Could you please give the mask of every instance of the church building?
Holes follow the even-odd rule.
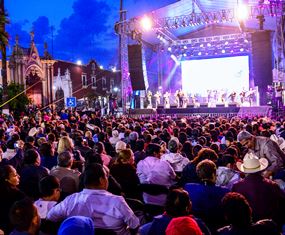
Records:
[[[89,102],[93,99],[100,99],[101,105],[107,104],[107,97],[112,93],[115,97],[120,89],[120,73],[101,69],[98,65],[95,60],[91,60],[88,64],[84,65],[52,58],[48,51],[47,44],[44,45],[44,52],[43,56],[39,55],[37,48],[34,41],[34,35],[32,31],[31,36],[31,40],[29,48],[25,48],[20,45],[18,37],[16,39],[14,47],[8,63],[8,82],[13,82],[23,84],[26,91],[26,93],[34,105],[45,107],[53,105],[56,107],[59,106],[64,106],[64,103],[68,97],[75,97],[79,100],[85,100]],[[88,107],[92,107],[92,103],[88,103]]]

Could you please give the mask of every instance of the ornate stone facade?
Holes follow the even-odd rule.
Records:
[[[120,90],[120,76],[119,72],[113,72],[106,70],[100,68],[96,62],[92,60],[86,65],[80,65],[71,62],[53,59],[51,55],[48,52],[46,43],[45,46],[44,56],[40,56],[34,42],[34,36],[31,32],[31,42],[29,48],[24,48],[20,46],[18,38],[16,40],[10,60],[9,59],[8,72],[9,82],[13,82],[23,84],[26,90],[26,93],[35,105],[38,105],[44,107],[54,104],[64,106],[67,97],[75,97],[78,99],[86,98],[84,99],[88,101],[90,97],[102,99],[102,97],[108,97],[111,93],[118,93]],[[114,87],[117,87],[116,91],[114,92]]]

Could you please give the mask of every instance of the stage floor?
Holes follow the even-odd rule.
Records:
[[[233,116],[239,116],[243,117],[248,116],[248,117],[257,116],[270,116],[272,108],[271,106],[257,106],[253,107],[212,107],[214,108],[206,107],[200,107],[194,108],[195,107],[180,108],[172,108],[166,109],[162,108],[154,109],[129,109],[129,116],[153,116],[157,115],[178,116],[193,116],[197,115],[206,116],[228,116],[226,117]]]

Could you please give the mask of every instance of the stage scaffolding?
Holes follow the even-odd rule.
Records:
[[[236,9],[221,9],[221,10],[210,12],[201,12],[197,13],[193,11],[190,14],[156,19],[152,18],[153,23],[152,30],[158,33],[162,33],[164,36],[168,34],[162,32],[171,29],[201,25],[214,24],[228,22],[232,22],[237,20],[237,14]],[[123,112],[126,113],[127,107],[126,108],[127,99],[130,95],[130,89],[131,89],[129,76],[128,61],[128,50],[127,46],[129,37],[133,39],[141,39],[142,32],[139,19],[137,18],[132,18],[127,21],[126,11],[121,11],[120,21],[116,23],[115,28],[116,32],[120,35],[120,62],[121,70],[122,92],[122,102]],[[256,19],[259,21],[259,29],[263,30],[264,17],[267,16],[276,17],[277,21],[282,24],[285,14],[285,1],[269,1],[269,4],[261,3],[255,6],[249,6],[249,18]],[[177,40],[168,36],[167,39],[171,45],[178,45],[187,44],[187,40]],[[190,39],[199,41],[213,38],[210,40],[217,40],[216,36],[211,37]],[[247,38],[247,34],[242,33],[240,35],[232,35],[232,37],[240,37]],[[225,37],[228,35],[217,36],[220,37]],[[160,80],[158,84],[162,84]],[[142,41],[138,42],[142,44]]]

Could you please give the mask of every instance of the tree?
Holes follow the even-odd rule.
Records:
[[[26,107],[30,102],[30,101],[27,95],[25,94],[24,89],[24,85],[19,84],[15,83],[12,83],[7,86],[7,97],[10,102],[8,103],[9,107],[10,110],[14,111],[15,114],[19,114],[24,111],[25,111]],[[16,98],[14,97],[17,96]],[[20,94],[21,93],[23,94]]]
[[[2,84],[3,90],[3,101],[6,101],[7,75],[7,63],[6,46],[8,45],[8,41],[9,37],[7,31],[6,33],[5,25],[10,22],[9,21],[5,12],[4,5],[4,0],[0,0],[0,48],[2,59],[2,71],[1,71],[3,86]]]

